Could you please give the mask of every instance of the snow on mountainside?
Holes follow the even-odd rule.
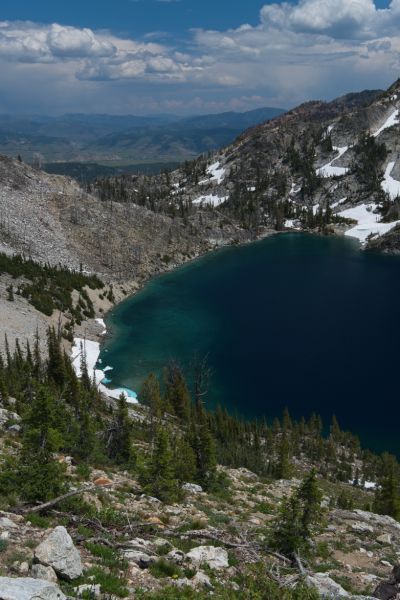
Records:
[[[330,229],[356,237],[363,245],[386,233],[398,225],[400,218],[400,204],[396,201],[400,193],[400,146],[399,142],[400,84],[399,80],[386,91],[370,91],[349,95],[330,102],[308,102],[270,121],[247,130],[232,144],[207,158],[202,156],[192,164],[192,169],[179,169],[172,174],[172,181],[178,191],[176,199],[188,206],[216,207],[229,218],[238,220],[242,226],[256,230],[261,228]]]

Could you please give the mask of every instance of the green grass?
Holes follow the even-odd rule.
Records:
[[[101,559],[102,564],[110,569],[115,570],[126,570],[128,567],[128,562],[120,557],[117,551],[107,546],[90,542],[86,542],[85,546],[90,553],[94,556]]]
[[[35,513],[31,513],[26,515],[25,520],[31,522],[32,526],[46,529],[51,527],[51,523],[50,519],[47,518]]]
[[[101,592],[105,594],[113,594],[121,598],[125,598],[129,596],[129,592],[126,586],[126,580],[113,573],[107,573],[104,569],[97,567],[93,567],[86,572],[86,578],[93,577],[93,582],[100,584],[101,588]]]
[[[154,564],[150,566],[149,570],[152,575],[157,578],[179,578],[183,576],[182,570],[175,564],[170,562],[163,558],[161,558],[154,563]]]

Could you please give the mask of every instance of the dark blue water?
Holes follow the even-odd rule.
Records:
[[[188,369],[195,353],[208,354],[213,373],[208,405],[220,403],[245,416],[274,418],[287,406],[294,417],[308,416],[315,410],[328,422],[334,413],[343,427],[359,434],[364,444],[376,450],[390,450],[400,455],[399,423],[400,325],[400,259],[359,251],[358,242],[343,238],[314,236],[292,233],[273,237],[248,246],[225,249],[151,281],[142,292],[117,307],[106,321],[113,335],[103,346],[102,363],[115,367],[111,374],[114,383],[137,390],[150,370],[159,373],[170,358],[175,357]]]

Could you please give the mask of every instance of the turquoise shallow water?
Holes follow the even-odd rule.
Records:
[[[151,371],[159,373],[170,358],[177,358],[188,371],[194,354],[207,355],[213,371],[209,405],[220,403],[247,417],[273,417],[280,414],[286,405],[296,418],[317,411],[328,421],[335,413],[343,426],[359,434],[365,444],[377,450],[387,449],[400,454],[400,440],[397,432],[400,413],[398,398],[400,346],[400,259],[360,251],[357,242],[345,238],[312,236],[303,234],[291,233],[272,237],[248,246],[224,249],[151,281],[142,292],[118,306],[108,317],[107,325],[112,335],[106,340],[101,353],[102,364],[114,367],[107,375],[113,384],[138,390],[145,376]]]

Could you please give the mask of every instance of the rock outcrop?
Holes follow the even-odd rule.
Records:
[[[223,548],[212,546],[201,546],[193,548],[187,555],[187,557],[194,565],[198,566],[207,565],[211,569],[218,570],[226,568],[229,566],[228,556],[227,551]]]
[[[73,580],[79,577],[83,571],[80,553],[75,547],[71,538],[66,529],[62,526],[57,526],[50,534],[35,550],[35,559],[44,566],[52,567],[59,577],[69,580]]]

